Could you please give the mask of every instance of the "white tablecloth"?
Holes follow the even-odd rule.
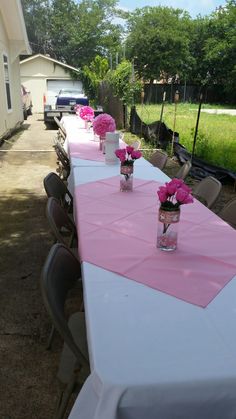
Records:
[[[68,418],[72,419],[232,419],[236,417],[236,276],[205,309],[192,305],[100,268],[85,262],[82,265],[83,273],[85,312],[91,367],[91,374],[85,383]],[[77,167],[73,167],[71,175],[71,187],[118,174],[120,167],[91,164],[86,166],[83,162]],[[169,180],[162,172],[141,161],[135,167],[135,177],[164,181]]]

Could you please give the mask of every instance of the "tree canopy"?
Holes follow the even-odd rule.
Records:
[[[78,3],[73,0],[22,0],[23,7],[29,40],[32,46],[33,52],[47,53],[59,60],[67,63],[76,67],[81,67],[89,63],[94,59],[96,55],[107,55],[109,51],[116,51],[120,46],[121,28],[118,24],[114,24],[113,19],[119,11],[116,8],[117,0],[83,0]]]
[[[160,7],[145,7],[142,9],[138,9],[128,18],[128,36],[126,41],[128,57],[135,59],[135,67],[140,75],[145,79],[160,79],[160,77],[168,78],[183,71],[183,64],[191,65],[191,57],[189,49],[189,39],[188,30],[190,23],[190,18],[188,14],[182,10],[158,6]]]
[[[236,0],[227,0],[225,6],[218,9],[209,16],[192,19],[186,11],[169,7],[146,7],[129,12],[120,11],[117,6],[118,0],[22,0],[28,36],[34,53],[40,52],[51,56],[61,61],[76,67],[84,68],[84,75],[89,81],[89,71],[98,72],[96,77],[100,78],[100,63],[96,62],[96,55],[108,60],[116,55],[116,67],[120,62],[122,50],[126,52],[126,59],[133,63],[135,71],[144,81],[158,79],[173,79],[178,75],[179,80],[197,84],[223,84],[229,90],[236,86]],[[118,24],[117,17],[122,17],[127,23],[125,28]],[[127,63],[120,67],[120,71],[127,71]],[[95,67],[90,69],[90,63],[94,63]]]
[[[128,19],[128,35],[126,40],[128,57],[135,60],[137,72],[146,80],[172,77],[177,74],[180,78],[192,83],[203,84],[209,83],[213,84],[236,85],[236,0],[228,0],[225,6],[219,8],[208,17],[198,17],[194,20],[183,10],[166,7],[145,7],[134,11]]]

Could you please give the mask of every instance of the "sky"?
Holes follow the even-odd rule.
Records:
[[[118,6],[123,9],[132,11],[136,8],[141,8],[147,6],[165,6],[182,9],[188,11],[191,17],[194,18],[199,14],[201,14],[201,16],[210,15],[217,7],[225,5],[225,0],[120,0]]]

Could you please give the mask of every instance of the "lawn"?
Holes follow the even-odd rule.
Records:
[[[229,169],[236,172],[236,116],[210,114],[201,112],[198,130],[198,136],[196,145],[195,154],[207,162]],[[186,147],[191,153],[198,110],[198,105],[189,104],[178,104],[176,112],[176,122],[175,129],[179,134],[180,143]],[[160,119],[161,104],[155,105],[137,105],[137,111],[142,121],[148,124]],[[173,129],[175,106],[174,104],[165,104],[163,115],[163,120],[169,129]],[[214,108],[214,106],[205,104],[201,109]],[[219,104],[216,108],[219,108]]]

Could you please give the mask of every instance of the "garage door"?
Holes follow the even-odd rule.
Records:
[[[75,89],[80,90],[82,94],[83,92],[82,83],[81,81],[65,80],[60,80],[56,79],[58,80],[47,80],[47,96],[46,101],[47,105],[52,105],[50,106],[55,107],[56,98],[58,94],[61,89]]]

